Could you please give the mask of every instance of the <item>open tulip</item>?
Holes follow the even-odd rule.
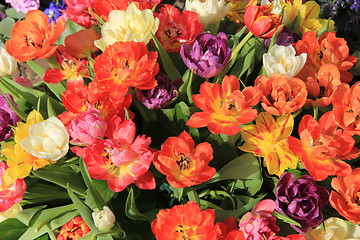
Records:
[[[11,37],[5,44],[6,51],[11,55],[19,62],[24,62],[35,59],[40,58],[48,58],[55,52],[57,48],[54,44],[56,40],[60,37],[65,28],[65,23],[62,21],[58,21],[56,25],[52,22],[49,25],[47,16],[42,11],[38,10],[32,10],[25,15],[25,19],[17,22],[15,24],[11,31]]]
[[[125,11],[118,10],[114,10],[110,12],[108,17],[109,21],[104,24],[101,29],[102,38],[95,41],[95,45],[103,51],[105,50],[106,46],[111,45],[119,41],[128,41],[143,42],[146,44],[148,44],[151,38],[151,32],[155,34],[159,26],[159,19],[154,17],[152,11],[148,9],[142,11],[132,2]]]
[[[286,47],[284,46],[274,45],[268,52],[263,55],[263,65],[268,77],[273,73],[286,74],[290,80],[292,78],[302,69],[306,62],[307,54],[303,53],[298,56],[295,56],[296,52],[294,48],[290,45]]]
[[[266,5],[257,6],[258,0],[251,0],[246,7],[245,12],[244,21],[248,29],[256,36],[263,38],[271,38],[276,31],[280,28],[283,28],[280,26],[281,22],[281,16],[276,14],[272,14],[273,7],[273,3]]]
[[[69,136],[63,123],[57,118],[53,116],[46,120],[47,121],[42,121],[29,127],[29,135],[24,138],[21,142],[21,146],[29,153],[39,158],[55,161],[65,156],[68,151],[69,147]]]

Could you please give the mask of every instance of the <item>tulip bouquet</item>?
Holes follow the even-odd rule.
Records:
[[[322,18],[320,5],[314,1],[290,0],[186,0],[183,10],[160,0],[68,0],[44,3],[34,0],[6,0],[8,5],[1,8],[0,43],[0,239],[13,240],[67,240],[74,239],[122,240],[152,239],[245,240],[303,240],[360,239],[360,118],[360,81],[356,65],[357,57],[337,28],[332,18]],[[18,66],[30,68],[39,77],[38,82],[16,73]]]

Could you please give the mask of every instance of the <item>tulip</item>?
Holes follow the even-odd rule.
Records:
[[[167,105],[170,101],[176,97],[178,93],[177,91],[182,83],[182,79],[175,80],[172,84],[170,79],[165,73],[159,72],[155,77],[156,81],[157,79],[158,86],[148,90],[143,90],[135,89],[137,98],[149,109],[160,109]]]
[[[109,231],[114,225],[115,220],[116,220],[114,215],[112,211],[106,206],[104,206],[102,211],[96,211],[92,213],[92,217],[94,221],[95,225],[99,230],[104,231]]]
[[[17,67],[17,61],[10,55],[9,55],[5,49],[0,47],[0,77],[6,77],[13,74],[16,71]]]
[[[101,116],[101,111],[91,106],[86,110],[77,115],[71,122],[69,126],[67,126],[68,133],[70,134],[71,140],[70,140],[72,144],[85,146],[84,145],[91,144],[104,137],[106,129],[107,124],[106,123]]]
[[[3,141],[7,139],[12,136],[13,136],[14,133],[10,126],[16,126],[17,121],[18,122],[22,120],[21,119],[13,110],[5,97],[3,97],[0,93],[0,141]],[[7,94],[8,98],[15,104],[16,104],[13,98],[10,94]]]
[[[307,54],[303,53],[298,56],[295,56],[296,52],[294,48],[290,45],[286,47],[284,46],[274,45],[269,52],[263,55],[263,65],[266,72],[268,76],[272,75],[274,73],[282,74],[286,74],[289,79],[292,79],[302,69],[306,62]]]
[[[115,42],[124,41],[128,41],[143,42],[146,44],[148,44],[151,38],[151,32],[155,34],[158,29],[159,25],[159,19],[154,17],[152,11],[148,9],[142,11],[138,9],[134,3],[131,3],[126,10],[127,11],[114,10],[110,12],[108,17],[109,21],[104,24],[101,29],[102,38],[95,41],[95,45],[103,51],[105,50],[106,46],[114,44]]]
[[[295,179],[295,174],[286,171],[280,178],[276,190],[276,210],[299,223],[301,227],[290,224],[297,232],[304,233],[310,229],[310,228],[318,226],[323,220],[323,216],[321,211],[324,206],[328,204],[329,200],[329,193],[324,187],[316,185],[314,179],[309,175],[305,175]]]
[[[206,1],[198,0],[186,0],[185,5],[185,9],[189,11],[191,11],[197,13],[199,21],[203,25],[204,29],[208,24],[215,24],[217,23],[226,16],[230,8],[230,4],[225,4],[227,3],[223,0],[204,0]]]
[[[271,13],[273,9],[273,4],[257,6],[257,0],[251,0],[248,4],[245,10],[245,14],[244,18],[245,24],[250,31],[256,36],[263,38],[271,38],[276,31],[280,28],[281,20],[281,16]]]
[[[29,135],[22,139],[21,145],[24,150],[32,155],[41,159],[45,159],[55,161],[65,156],[68,151],[69,147],[69,136],[63,123],[57,118],[53,116],[46,120],[29,126]]]
[[[204,78],[210,78],[216,76],[224,67],[229,61],[231,57],[231,50],[228,46],[228,41],[226,36],[224,32],[220,32],[216,37],[208,33],[204,33],[200,34],[196,37],[193,45],[191,46],[188,44],[183,44],[180,50],[181,57],[188,68],[194,70],[194,73]]]

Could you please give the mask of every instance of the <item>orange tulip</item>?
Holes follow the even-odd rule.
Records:
[[[281,16],[276,14],[271,13],[273,7],[273,3],[266,5],[257,6],[257,0],[251,0],[246,7],[245,11],[244,20],[247,28],[256,36],[263,38],[271,38],[276,31],[280,28],[281,20]]]
[[[200,94],[195,94],[192,98],[195,105],[204,112],[195,112],[187,122],[187,125],[194,128],[198,128],[207,126],[210,132],[217,134],[223,133],[229,135],[235,135],[241,130],[240,126],[252,121],[256,118],[258,113],[256,109],[251,108],[258,103],[261,93],[257,87],[247,87],[241,91],[239,90],[240,86],[239,80],[233,75],[229,76],[225,76],[221,84],[205,82],[200,86]]]
[[[261,105],[265,111],[273,115],[283,115],[287,113],[291,113],[296,111],[303,107],[306,101],[307,93],[305,83],[301,79],[295,78],[290,79],[284,74],[280,74],[274,73],[268,78],[263,75],[259,76],[255,81],[255,86],[259,88],[262,92],[261,101]]]
[[[25,15],[25,19],[16,23],[15,24],[11,31],[11,39],[6,42],[5,45],[6,51],[11,55],[19,62],[24,62],[35,59],[42,58],[47,58],[51,56],[57,50],[57,46],[53,45],[63,32],[65,28],[65,23],[62,21],[58,21],[56,25],[52,21],[49,25],[47,15],[39,10],[32,10]]]
[[[351,174],[347,176],[341,176],[332,179],[331,186],[335,189],[330,194],[329,200],[332,207],[336,209],[339,213],[341,215],[351,222],[356,224],[360,224],[360,168],[353,169]]]

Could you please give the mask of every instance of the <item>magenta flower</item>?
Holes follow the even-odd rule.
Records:
[[[301,227],[291,225],[298,233],[305,233],[310,228],[316,227],[322,222],[323,218],[321,210],[329,201],[329,193],[324,187],[316,185],[314,179],[309,175],[305,175],[300,177],[295,180],[295,175],[292,173],[286,172],[280,177],[276,191],[276,210],[299,223]]]
[[[0,142],[5,140],[12,136],[13,136],[13,132],[11,128],[11,126],[16,126],[17,121],[18,122],[22,120],[21,119],[13,110],[8,102],[5,97],[3,97],[0,93]],[[13,98],[10,94],[6,94],[12,102],[16,104]]]
[[[147,108],[152,109],[160,109],[167,105],[171,100],[177,96],[177,91],[182,83],[182,79],[175,80],[172,84],[168,76],[164,73],[160,72],[154,77],[157,81],[158,85],[150,90],[145,90],[135,89],[138,100],[144,104]]]
[[[184,62],[188,68],[193,70],[195,74],[196,74],[204,78],[210,78],[216,76],[223,68],[229,61],[231,57],[231,50],[228,46],[228,41],[225,33],[221,32],[216,37],[208,33],[201,33],[196,37],[192,46],[186,43],[181,46],[180,53],[182,58]]]
[[[103,138],[105,134],[107,123],[103,119],[99,110],[91,106],[87,108],[87,109],[76,116],[67,127],[67,130],[71,138],[70,141],[72,144],[79,145],[83,146],[91,144]]]
[[[255,205],[251,212],[246,213],[240,220],[239,225],[239,230],[243,232],[246,240],[261,240],[266,239],[273,235],[278,233],[280,229],[276,224],[276,218],[271,215],[275,209],[275,203],[272,199],[267,199],[261,201]]]
[[[40,1],[38,0],[5,0],[6,3],[10,3],[11,6],[18,12],[22,12],[26,13],[31,10],[34,10],[39,9],[40,5]]]

